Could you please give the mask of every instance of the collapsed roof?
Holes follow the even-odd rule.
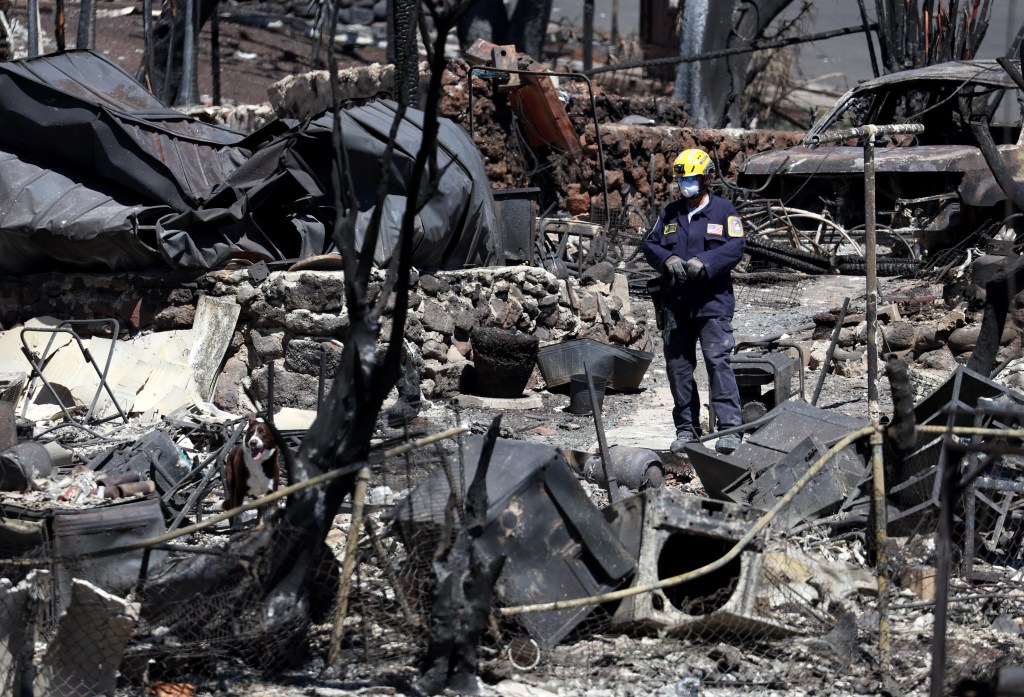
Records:
[[[277,121],[250,135],[201,122],[164,106],[129,74],[97,52],[78,50],[0,64],[0,202],[0,272],[11,275],[58,269],[126,271],[166,267],[213,269],[235,258],[271,261],[300,259],[331,251],[334,208],[330,172],[333,117],[330,112],[308,122]],[[441,118],[437,152],[439,181],[424,181],[420,196],[431,194],[416,219],[413,264],[423,269],[454,269],[491,263],[502,258],[493,199],[480,156],[468,135],[455,123]],[[340,111],[343,146],[347,152],[359,204],[356,245],[358,249],[376,204],[382,157],[399,107],[390,100],[379,100]],[[395,248],[413,165],[422,138],[423,112],[409,108],[399,126],[389,167],[381,230],[374,257],[377,264],[386,264]]]

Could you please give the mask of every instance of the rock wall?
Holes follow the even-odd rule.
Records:
[[[473,78],[473,134],[493,189],[541,188],[540,209],[546,209],[552,204],[572,215],[586,218],[595,209],[603,211],[606,188],[611,212],[631,205],[649,211],[652,197],[657,208],[672,196],[669,166],[677,153],[689,147],[702,147],[711,153],[725,179],[734,180],[744,159],[751,154],[798,144],[803,133],[791,131],[692,128],[683,103],[660,97],[623,97],[604,93],[596,85],[593,104],[583,83],[560,80],[559,93],[587,155],[580,163],[547,148],[531,149],[510,133],[530,128],[521,117],[514,117],[506,94],[494,95],[489,80]],[[327,71],[314,71],[282,79],[268,89],[269,104],[257,106],[194,109],[192,116],[250,131],[276,117],[302,120],[320,113],[332,104]],[[469,64],[463,59],[452,60],[442,76],[443,95],[438,112],[470,131],[469,115],[470,101]],[[372,65],[338,71],[341,100],[365,99],[393,92],[394,70],[392,65]],[[420,92],[425,94],[428,84],[427,63],[422,63]],[[599,167],[599,141],[594,122],[600,123],[600,144],[605,166]]]
[[[216,271],[206,274],[56,274],[0,280],[0,324],[11,329],[35,316],[48,315],[62,319],[118,319],[123,340],[144,331],[191,328],[199,298],[204,295],[234,299],[242,309],[225,359],[214,401],[222,408],[235,412],[246,408],[242,387],[249,379],[254,396],[266,400],[269,366],[273,364],[276,407],[316,408],[322,365],[326,391],[330,389],[350,323],[344,302],[344,274],[339,271],[277,271],[258,282],[245,269]],[[475,327],[497,327],[534,335],[544,344],[575,338],[588,338],[648,351],[653,345],[645,310],[634,311],[625,278],[606,265],[597,265],[580,278],[559,279],[543,269],[523,266],[463,270],[415,277],[405,335],[420,370],[425,397],[441,398],[458,392],[462,373],[472,360],[470,333]],[[376,272],[367,292],[372,303],[381,293],[384,272]],[[385,310],[382,337],[390,334],[390,310]]]

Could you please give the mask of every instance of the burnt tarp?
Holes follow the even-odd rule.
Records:
[[[227,229],[257,233],[291,227],[301,233],[303,249],[280,249],[281,259],[321,254],[326,232],[333,224],[333,196],[330,192],[333,114],[326,113],[306,124],[284,119],[266,126],[245,141],[254,151],[250,159],[229,176],[212,201],[199,209],[160,223],[160,240],[170,258],[182,265],[218,245]],[[417,213],[412,248],[412,265],[427,269],[453,269],[490,264],[505,258],[493,198],[480,154],[463,128],[444,118],[439,123],[436,182],[424,179],[419,192],[427,200]],[[377,100],[341,110],[341,130],[357,201],[356,248],[360,248],[377,202],[381,169],[393,123],[398,116],[398,104],[389,100]],[[401,221],[410,192],[408,187],[423,134],[423,111],[408,109],[398,125],[387,175],[387,191],[374,258],[376,264],[385,265],[397,247]]]
[[[213,269],[236,257],[270,261],[298,259],[330,251],[334,213],[330,171],[330,115],[309,123],[276,122],[252,136],[202,122],[166,107],[120,67],[96,52],[77,50],[0,64],[0,273],[19,274],[53,269],[128,270],[167,267]],[[423,268],[461,268],[503,258],[493,246],[501,237],[480,155],[458,125],[442,120],[439,137],[437,186],[426,180],[419,194],[434,193],[417,217],[413,264]],[[360,237],[375,206],[382,157],[397,107],[383,100],[342,111],[343,145],[349,153],[359,206]],[[422,112],[411,109],[400,125],[388,182],[382,235],[374,259],[383,264],[394,250],[412,166],[422,135]]]

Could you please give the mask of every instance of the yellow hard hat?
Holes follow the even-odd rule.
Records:
[[[673,177],[682,177],[698,175],[704,175],[709,176],[713,174],[715,170],[715,166],[710,157],[705,151],[697,148],[692,148],[680,152],[673,163],[672,168]]]

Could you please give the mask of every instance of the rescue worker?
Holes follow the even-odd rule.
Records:
[[[696,345],[699,340],[710,383],[710,402],[717,421],[717,431],[741,425],[740,397],[730,358],[734,343],[732,321],[735,303],[730,271],[741,259],[745,247],[744,226],[735,208],[729,201],[710,193],[709,184],[716,169],[709,155],[699,148],[682,150],[673,162],[672,170],[681,198],[666,204],[641,247],[648,263],[661,274],[662,331],[667,370],[674,406],[672,413],[676,436],[670,447],[673,453],[681,452],[684,446],[700,437],[700,405],[694,373],[696,365]],[[739,435],[729,434],[718,438],[715,448],[720,452],[731,453],[742,441]]]

